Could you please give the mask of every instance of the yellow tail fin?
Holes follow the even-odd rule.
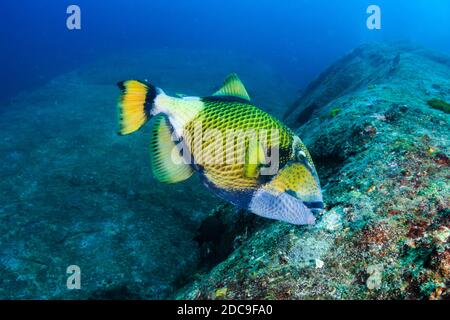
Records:
[[[135,80],[127,80],[129,81],[120,82],[118,85],[122,92],[118,102],[119,124],[120,126],[119,135],[126,135],[134,132],[140,129],[149,119],[151,110],[156,94],[156,90],[154,86]]]

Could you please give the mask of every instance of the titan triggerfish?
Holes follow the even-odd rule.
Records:
[[[145,81],[131,80],[120,82],[119,86],[122,92],[118,104],[120,129],[118,134],[125,135],[137,131],[151,119],[150,155],[152,171],[155,178],[163,183],[176,183],[189,179],[195,171],[200,174],[202,182],[215,194],[238,207],[264,217],[299,225],[314,224],[316,215],[323,209],[323,202],[319,179],[310,154],[300,138],[283,123],[253,104],[246,89],[236,74],[230,74],[220,89],[209,97],[169,96],[161,89]]]

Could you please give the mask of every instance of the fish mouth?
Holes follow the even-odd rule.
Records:
[[[304,214],[304,220],[306,225],[314,225],[322,211],[324,210],[324,205],[323,201],[314,201],[306,202],[299,199],[299,201],[301,201],[304,208],[305,206],[303,216]]]
[[[318,199],[314,201],[302,201],[305,206],[309,209],[314,216],[315,217],[317,217],[324,211],[325,207],[324,203],[322,199],[322,194],[320,194],[320,199]]]
[[[320,216],[324,209],[324,204],[322,201],[319,201],[315,202],[303,202],[304,205],[310,210],[312,214],[315,218]]]
[[[314,180],[314,182],[318,191],[316,194],[304,198],[301,196],[300,198],[303,202],[305,206],[311,210],[315,215],[320,214],[320,212],[324,210],[325,206],[323,200],[322,190],[321,187],[319,178],[314,166],[308,161],[304,161],[303,165],[308,171],[310,173]]]

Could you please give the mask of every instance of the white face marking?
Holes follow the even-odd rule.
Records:
[[[156,115],[161,113],[167,115],[170,123],[174,129],[175,133],[178,137],[182,137],[185,125],[195,118],[200,111],[204,108],[204,104],[199,97],[188,97],[178,98],[167,96],[162,90],[155,99],[154,107],[152,111],[152,115]]]
[[[199,101],[201,100],[200,97],[190,96],[186,97],[183,97],[182,100],[189,101]]]
[[[305,158],[306,158],[306,156],[305,152],[301,149],[300,144],[301,146],[301,141],[299,137],[298,136],[294,136],[292,146],[292,154],[294,158],[293,160],[299,160]]]

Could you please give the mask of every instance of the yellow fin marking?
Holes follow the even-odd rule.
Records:
[[[148,117],[145,111],[145,106],[148,89],[147,85],[141,82],[134,80],[129,80],[118,84],[122,91],[122,94],[119,99],[118,103],[119,123],[120,127],[119,134],[124,135],[132,133],[140,129],[148,119]]]
[[[264,149],[260,142],[249,141],[248,151],[246,154],[246,159],[244,167],[244,176],[251,178],[255,178],[259,176],[260,170],[261,165],[266,162]]]

